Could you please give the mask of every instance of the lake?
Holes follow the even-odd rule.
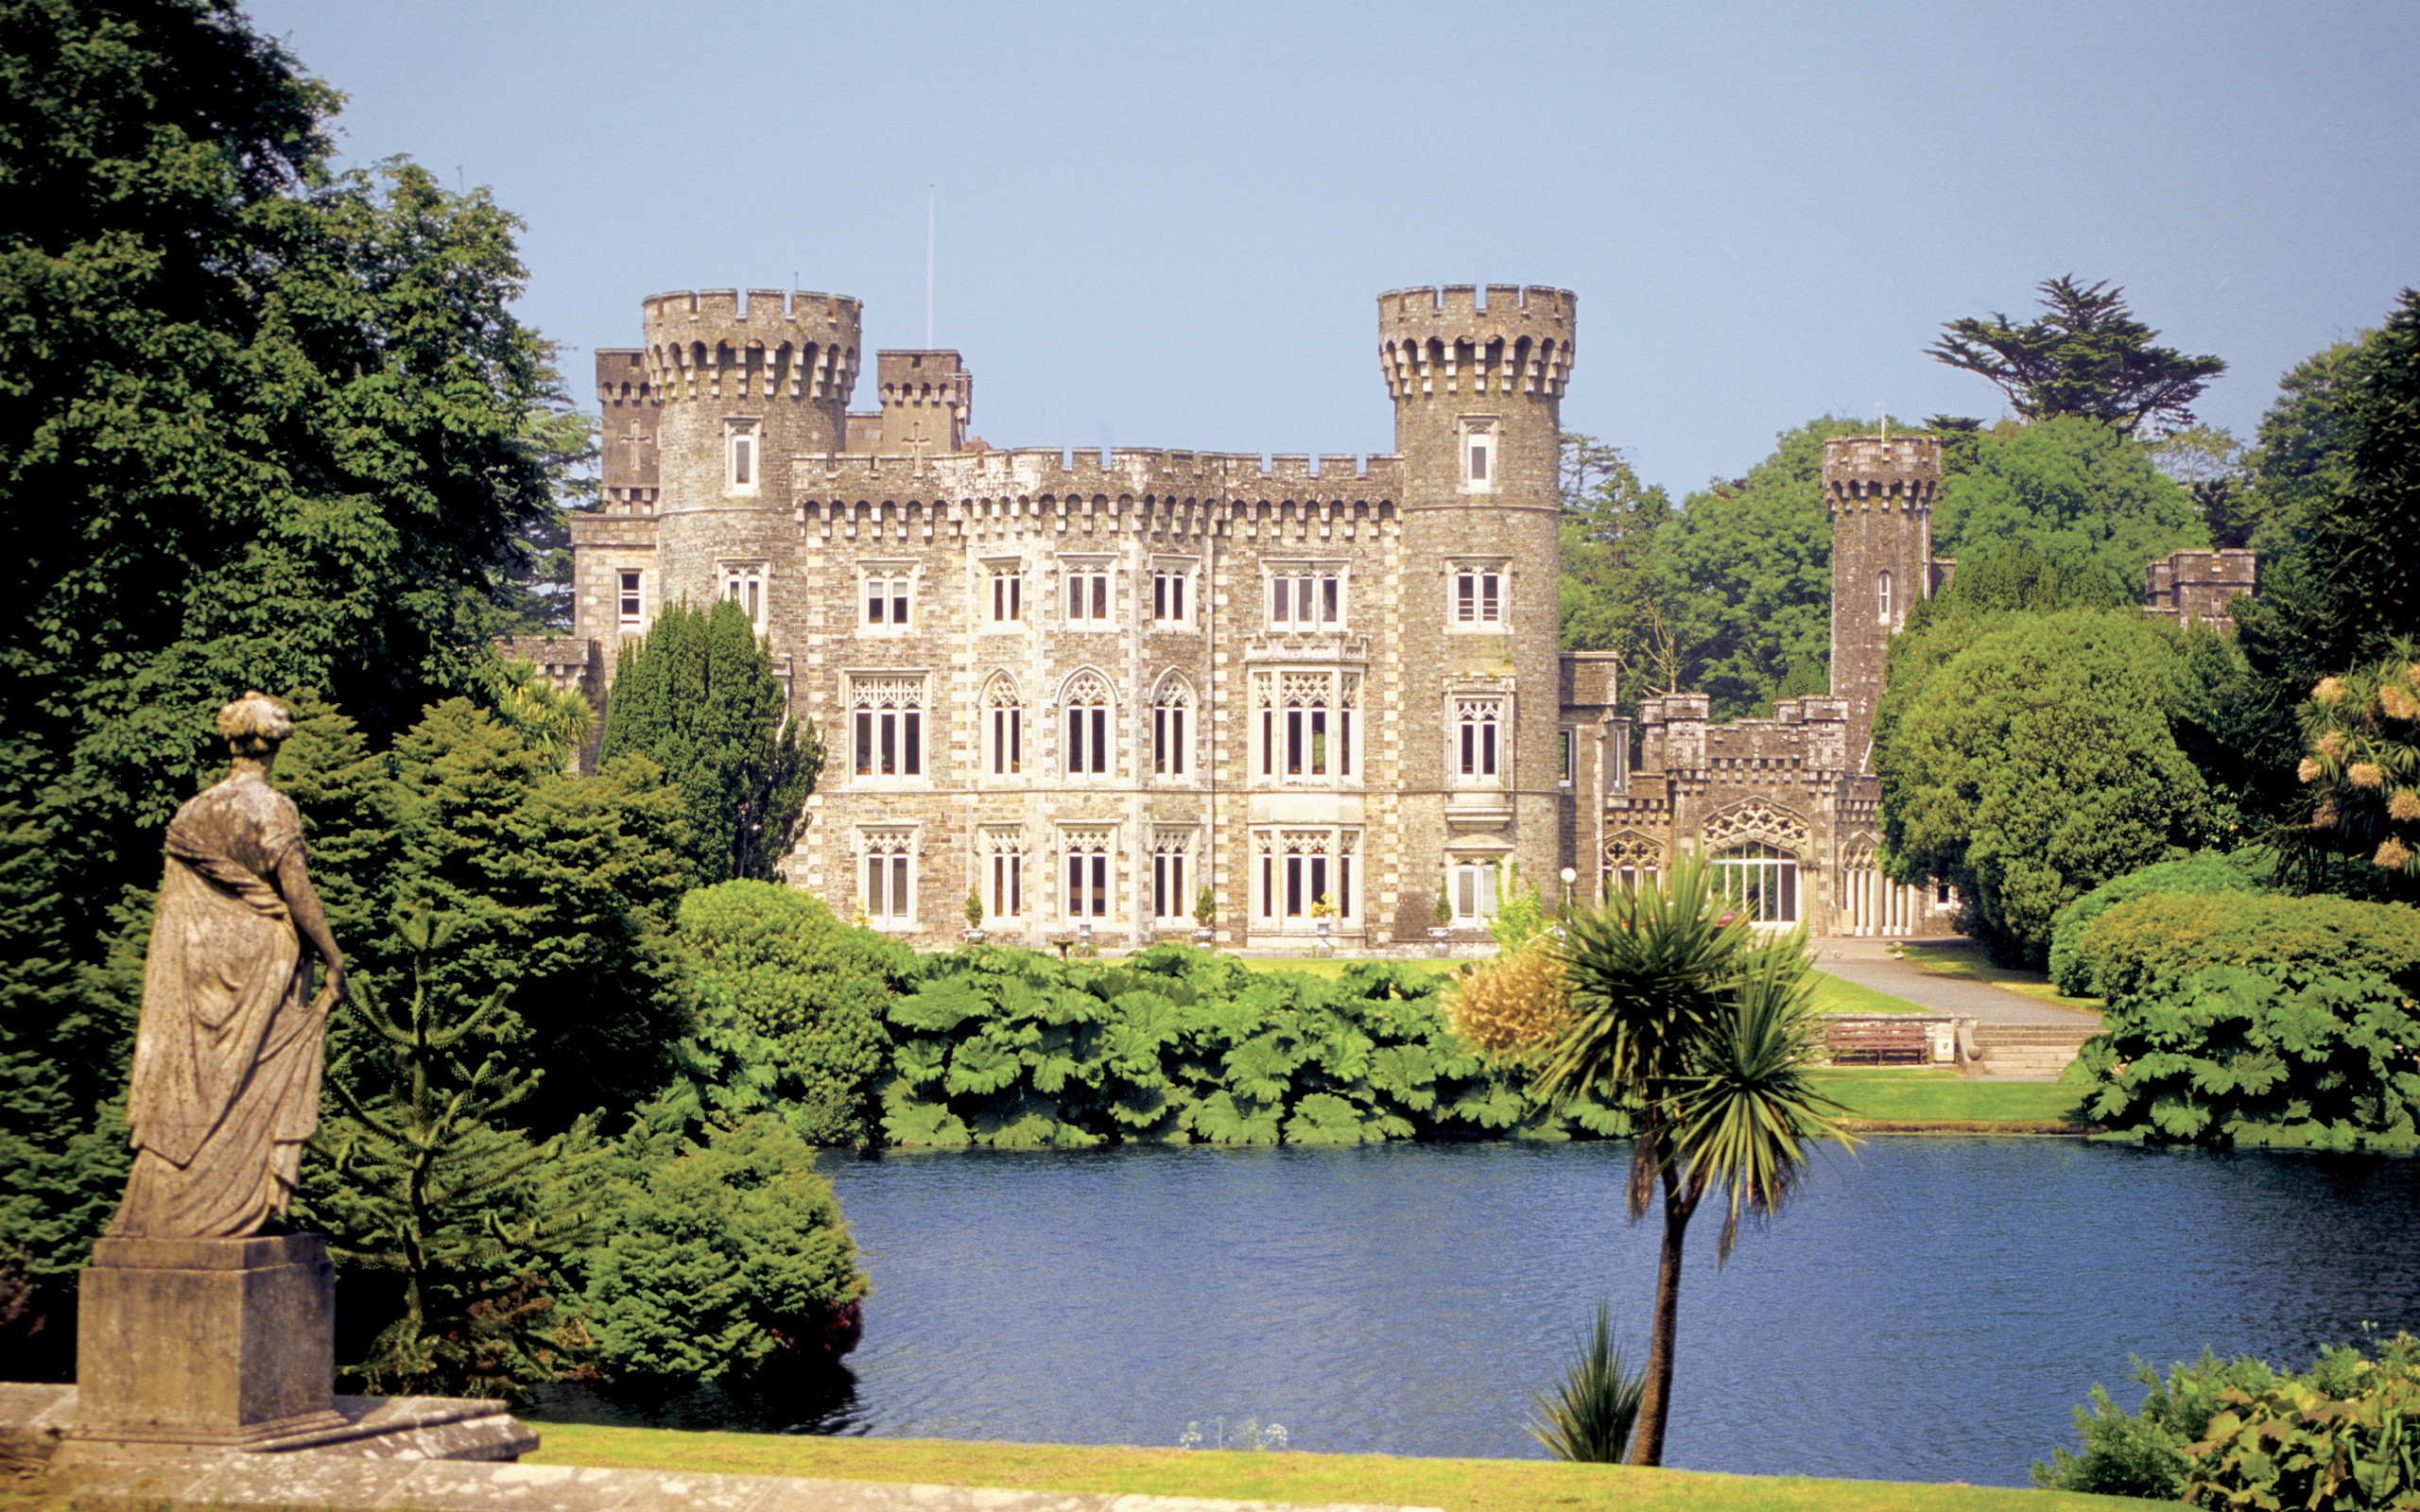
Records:
[[[1322,1149],[1130,1148],[1076,1152],[951,1151],[824,1159],[873,1285],[851,1389],[833,1399],[729,1402],[714,1392],[634,1410],[560,1395],[538,1414],[786,1431],[1173,1447],[1191,1422],[1215,1438],[1218,1419],[1284,1423],[1295,1450],[1431,1455],[1535,1456],[1520,1420],[1602,1295],[1636,1362],[1644,1355],[1659,1228],[1624,1218],[1627,1143],[1488,1143]],[[1717,1216],[1691,1226],[1667,1463],[1696,1469],[2017,1485],[2054,1444],[2074,1443],[2069,1411],[2097,1381],[2131,1409],[2130,1353],[2164,1366],[2209,1348],[2304,1368],[2319,1346],[2420,1324],[2420,1160],[2293,1152],[2215,1153],[2066,1141],[1884,1138],[1819,1155],[1808,1191],[1774,1223],[1746,1228],[1727,1266],[1716,1266]]]

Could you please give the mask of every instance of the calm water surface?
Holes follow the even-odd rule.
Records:
[[[650,1421],[891,1435],[1172,1446],[1189,1422],[1252,1417],[1287,1425],[1294,1449],[1430,1455],[1537,1455],[1519,1420],[1600,1295],[1643,1356],[1659,1229],[1623,1218],[1627,1144],[890,1153],[825,1160],[874,1287],[849,1394],[815,1402],[729,1402],[703,1395],[643,1409]],[[2420,1160],[2289,1153],[2215,1154],[2054,1141],[1875,1139],[1852,1154],[1819,1155],[1810,1190],[1775,1223],[1745,1231],[1727,1267],[1715,1265],[1716,1220],[1702,1216],[1690,1235],[1668,1463],[1702,1469],[2018,1485],[2052,1444],[2072,1442],[2069,1409],[2098,1381],[2131,1408],[2130,1353],[2162,1365],[2211,1349],[2305,1366],[2315,1348],[2359,1335],[2362,1321],[2420,1331]],[[559,1399],[553,1411],[629,1419],[630,1407]]]

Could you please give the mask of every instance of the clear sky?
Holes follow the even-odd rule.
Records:
[[[526,318],[562,345],[580,393],[590,349],[636,344],[642,296],[689,287],[799,286],[862,298],[867,349],[925,345],[926,186],[938,199],[934,344],[959,349],[976,375],[975,430],[994,445],[1166,446],[1236,452],[1386,452],[1392,422],[1375,363],[1375,294],[1432,283],[1541,283],[1577,290],[1582,323],[1564,424],[1624,447],[1648,479],[1682,491],[1759,461],[1776,433],[1820,414],[2000,414],[1998,391],[1924,354],[1945,319],[1999,310],[2029,318],[2044,277],[2114,281],[2167,344],[2230,363],[2198,410],[2248,438],[2286,368],[2382,318],[2401,286],[2420,284],[2420,3],[2274,3],[1538,4],[1113,3],[252,0],[251,17],[349,97],[340,144],[356,163],[402,153],[493,193],[527,223]]]

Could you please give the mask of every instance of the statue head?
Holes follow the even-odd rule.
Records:
[[[216,729],[228,742],[231,752],[237,757],[271,758],[291,729],[291,720],[285,709],[276,701],[255,690],[223,707],[216,715]]]

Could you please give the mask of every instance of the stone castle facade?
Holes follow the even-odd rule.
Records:
[[[1663,868],[1681,849],[1713,850],[1737,899],[1757,918],[1826,935],[1944,932],[1952,900],[1885,881],[1874,864],[1878,791],[1866,756],[1888,637],[1937,579],[1928,539],[1940,453],[1925,436],[1827,442],[1824,478],[1834,519],[1834,696],[1785,701],[1772,718],[1711,726],[1703,696],[1647,698],[1639,739],[1616,714],[1613,656],[1558,651],[1558,409],[1575,357],[1576,297],[1558,288],[1458,285],[1381,295],[1378,355],[1395,418],[1396,452],[1369,457],[989,449],[970,435],[973,379],[954,351],[878,352],[875,412],[846,409],[860,366],[857,301],[814,293],[704,291],[647,299],[644,347],[596,353],[605,437],[603,510],[574,518],[575,633],[529,647],[559,679],[607,696],[614,649],[669,602],[735,598],[769,640],[793,713],[816,722],[829,756],[786,877],[920,946],[957,942],[971,889],[991,938],[1037,943],[1083,932],[1105,945],[1186,937],[1206,887],[1223,945],[1285,949],[1327,932],[1345,950],[1429,941],[1441,896],[1454,934],[1475,940],[1515,876],[1554,902]]]

